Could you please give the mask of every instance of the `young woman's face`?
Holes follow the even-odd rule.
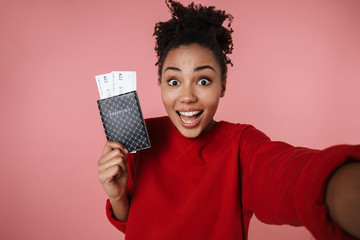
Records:
[[[183,46],[170,50],[163,64],[161,80],[161,90],[163,103],[170,119],[183,136],[190,138],[198,137],[202,132],[206,132],[212,129],[216,123],[213,118],[217,109],[220,97],[224,97],[225,87],[225,83],[221,78],[221,69],[211,50],[196,44],[192,44],[187,46]]]

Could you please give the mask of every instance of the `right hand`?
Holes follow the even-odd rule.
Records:
[[[123,199],[126,195],[127,184],[129,176],[128,172],[127,163],[127,158],[125,154],[128,152],[122,144],[115,142],[111,141],[107,141],[104,147],[102,155],[98,161],[98,176],[101,183],[106,193],[109,197],[109,199],[114,199],[118,200]]]

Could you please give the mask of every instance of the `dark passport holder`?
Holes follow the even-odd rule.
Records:
[[[126,147],[129,152],[145,149],[150,147],[150,142],[145,123],[141,110],[139,100],[136,91],[131,92],[100,100],[97,101],[107,140],[121,143]]]

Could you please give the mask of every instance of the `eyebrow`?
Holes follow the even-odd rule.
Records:
[[[215,72],[216,72],[214,68],[209,65],[206,65],[202,66],[196,67],[194,71],[200,71],[206,69],[210,69],[214,71]]]
[[[206,69],[210,69],[214,71],[215,72],[216,72],[214,68],[209,65],[205,65],[197,67],[194,70],[194,72],[196,72]],[[164,72],[168,70],[180,71],[181,73],[181,69],[180,69],[176,67],[170,67],[172,66],[168,67],[164,70]]]

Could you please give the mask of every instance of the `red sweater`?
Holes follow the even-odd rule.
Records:
[[[127,222],[119,222],[113,216],[111,206],[107,201],[107,215],[111,223],[121,231],[126,233],[126,239],[169,240],[184,239],[189,240],[210,239],[246,239],[251,216],[255,213],[261,221],[271,224],[288,224],[296,226],[305,225],[316,239],[352,239],[327,218],[327,207],[324,202],[324,191],[327,180],[333,171],[350,158],[360,159],[360,146],[340,145],[321,151],[291,146],[282,142],[273,142],[265,135],[250,125],[234,124],[221,121],[210,131],[194,139],[184,138],[167,117],[146,120],[152,145],[150,149],[139,151],[135,154],[129,154],[128,159],[130,177],[127,190],[131,200],[130,210]]]

